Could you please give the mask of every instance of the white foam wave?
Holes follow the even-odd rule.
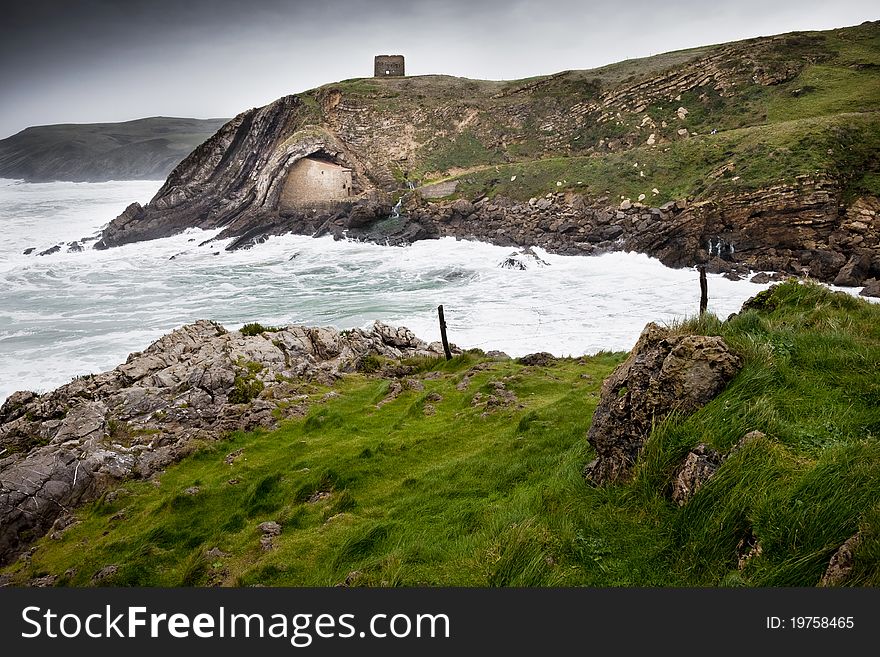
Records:
[[[148,200],[159,183],[53,183],[37,185],[0,181],[0,226],[8,237],[0,247],[0,400],[16,389],[51,389],[77,375],[107,370],[170,330],[200,318],[214,319],[232,329],[254,320],[269,325],[304,324],[353,328],[379,320],[408,327],[425,340],[439,340],[436,307],[443,303],[451,340],[460,346],[502,350],[514,356],[541,350],[564,356],[630,348],[647,321],[668,321],[697,312],[699,289],[695,270],[673,270],[644,255],[619,253],[587,258],[559,256],[535,249],[550,266],[523,270],[499,268],[512,249],[450,239],[419,242],[407,248],[289,235],[274,237],[252,249],[226,253],[224,241],[200,245],[218,232],[191,230],[173,237],[101,251],[61,252],[49,256],[21,255],[25,247],[71,241],[97,230],[133,199]],[[744,300],[766,287],[709,275],[710,310],[723,317],[738,310]]]

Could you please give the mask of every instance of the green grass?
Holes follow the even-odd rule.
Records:
[[[662,148],[643,146],[622,152],[590,157],[561,157],[495,166],[460,176],[459,194],[468,198],[483,193],[523,200],[551,192],[576,191],[593,198],[610,195],[612,203],[623,195],[635,201],[641,193],[646,195],[645,203],[656,205],[679,198],[706,198],[734,190],[757,190],[780,182],[795,183],[797,176],[826,174],[838,179],[847,191],[877,193],[877,146],[880,142],[880,112],[872,112],[795,120],[695,137],[671,143]]]
[[[664,54],[584,71],[568,71],[521,80],[494,82],[437,75],[387,79],[357,79],[332,85],[379,125],[389,121],[411,128],[412,143],[378,130],[375,147],[382,151],[389,138],[409,154],[405,160],[388,157],[388,175],[403,188],[407,179],[423,185],[457,175],[460,197],[504,196],[520,200],[557,191],[581,191],[593,200],[606,196],[612,202],[645,194],[645,203],[657,205],[678,198],[723,198],[742,190],[754,190],[793,182],[796,175],[822,175],[837,183],[846,203],[859,194],[878,194],[880,170],[880,21],[864,25],[821,32],[800,32]],[[670,92],[667,77],[685,69],[692,71],[691,87]],[[710,57],[724,86],[712,82],[699,86],[699,73],[715,71],[695,62]],[[685,119],[676,116],[678,106],[689,110]],[[690,135],[683,139],[676,130],[686,128]],[[655,134],[654,145],[646,144],[650,135]]]
[[[833,552],[858,530],[862,533],[852,584],[880,585],[880,307],[812,285],[787,283],[762,296],[761,309],[746,310],[725,323],[709,315],[674,327],[679,332],[719,334],[745,359],[745,367],[721,395],[691,417],[670,417],[650,436],[630,484],[605,488],[588,487],[580,473],[592,454],[585,437],[601,381],[623,357],[606,353],[580,360],[561,359],[546,368],[487,361],[476,352],[449,361],[418,359],[408,363],[425,388],[410,387],[388,404],[389,379],[351,374],[334,387],[339,396],[314,405],[308,416],[273,432],[237,433],[169,467],[157,482],[127,482],[113,501],[102,499],[77,511],[78,522],[57,540],[41,539],[31,559],[6,568],[19,583],[52,572],[62,585],[88,585],[94,573],[112,563],[120,569],[108,583],[123,585],[334,585],[347,579],[364,586],[815,586]],[[752,429],[766,434],[737,451],[687,505],[679,509],[667,496],[678,463],[700,441],[726,452]],[[517,396],[516,404],[491,411],[472,402],[476,392],[486,398],[499,380]],[[270,519],[284,527],[271,552],[260,550],[258,524]],[[738,570],[737,544],[752,535],[763,550]],[[231,466],[223,462],[226,453],[244,450]],[[214,547],[228,556],[208,557]],[[470,386],[457,388],[468,373]],[[485,361],[487,370],[471,369]]]
[[[420,167],[415,174],[420,176],[427,172],[436,172],[442,175],[455,167],[469,167],[475,165],[490,164],[502,161],[502,156],[499,152],[489,149],[469,131],[465,131],[450,138],[439,138],[431,141],[426,149],[428,153]]]

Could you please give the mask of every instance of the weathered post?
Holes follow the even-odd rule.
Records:
[[[443,305],[438,305],[438,311],[440,328],[442,344],[444,349],[445,355],[447,361],[452,359],[452,355],[449,347],[446,330],[446,325],[444,317]]]
[[[699,266],[701,295],[700,300],[700,315],[704,314],[707,310],[708,296],[706,271],[705,266]]]

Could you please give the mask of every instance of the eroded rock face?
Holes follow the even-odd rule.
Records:
[[[62,513],[101,494],[116,482],[128,477],[148,477],[190,452],[196,439],[214,439],[228,431],[274,425],[278,418],[304,413],[306,408],[297,388],[297,381],[316,380],[329,383],[343,372],[353,371],[358,360],[369,354],[391,358],[443,355],[442,345],[422,342],[409,330],[376,323],[371,329],[340,332],[334,329],[293,326],[249,337],[208,321],[199,321],[165,335],[142,352],[131,354],[126,362],[110,372],[79,378],[49,393],[16,392],[0,408],[0,471],[0,563],[5,562],[35,538],[47,532]]]
[[[586,467],[584,474],[597,485],[626,481],[630,478],[634,464],[653,426],[674,411],[685,414],[694,412],[720,393],[742,366],[741,359],[731,352],[721,337],[674,335],[652,322],[646,326],[630,355],[603,383],[599,405],[594,413],[588,439],[599,456]]]

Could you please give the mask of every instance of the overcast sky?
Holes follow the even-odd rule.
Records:
[[[409,75],[440,73],[484,79],[513,79],[571,69],[592,68],[617,61],[690,47],[791,31],[842,27],[880,18],[877,0],[746,0],[722,2],[703,0],[435,0],[431,2],[388,0],[31,0],[0,9],[0,139],[29,126],[52,123],[118,121],[150,116],[228,117],[283,96],[346,78],[371,76],[374,54],[404,54]]]

